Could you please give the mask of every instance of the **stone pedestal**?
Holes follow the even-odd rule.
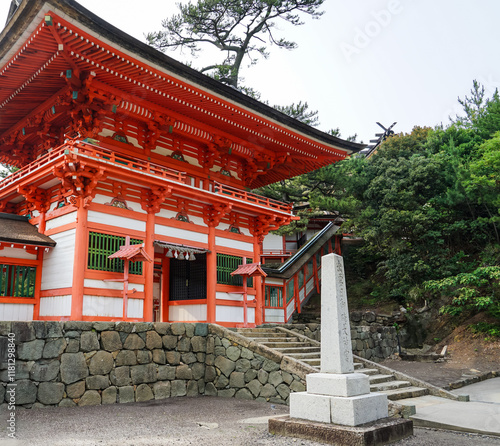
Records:
[[[388,405],[387,396],[382,393],[370,393],[369,377],[363,374],[354,372],[352,354],[348,308],[342,257],[333,254],[322,257],[321,328],[321,373],[311,374],[306,377],[308,391],[290,394],[290,418],[268,420],[270,433],[328,442],[332,444],[366,445],[384,444],[398,440],[412,434],[413,425],[410,420],[388,419]]]

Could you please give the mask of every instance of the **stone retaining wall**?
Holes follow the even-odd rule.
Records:
[[[305,390],[305,375],[314,370],[302,365],[290,364],[286,357],[251,341],[225,328],[211,324],[99,322],[35,322],[0,322],[0,403],[6,404],[12,394],[6,392],[12,389],[10,378],[15,380],[15,404],[26,408],[124,403],[181,396],[212,395],[253,399],[287,404],[289,392]],[[15,377],[10,374],[7,352],[10,338],[15,339]]]
[[[393,327],[385,327],[380,325],[360,326],[351,326],[351,337],[353,353],[363,358],[378,362],[387,358],[398,351],[396,329]],[[321,324],[312,323],[310,324],[284,324],[279,326],[298,333],[316,341],[321,341]]]

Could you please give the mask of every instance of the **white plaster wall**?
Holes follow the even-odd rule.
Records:
[[[208,243],[208,235],[202,233],[194,232],[195,227],[192,231],[182,229],[159,225],[155,225],[155,234],[160,235],[176,238],[184,240],[186,245],[192,244],[194,242],[204,243]]]
[[[222,237],[216,237],[216,246],[226,247],[239,250],[253,252],[253,244]]]
[[[33,321],[33,316],[34,304],[18,304],[4,303],[0,303],[0,320],[9,321]]]
[[[114,298],[99,296],[88,295],[84,295],[83,300],[83,316],[117,317],[122,317],[123,313],[123,298]]]
[[[283,237],[279,235],[273,234],[269,234],[265,236],[263,243],[263,249],[266,250],[279,250],[277,251],[283,250]]]
[[[216,322],[223,322],[244,323],[244,311],[243,307],[237,307],[217,305],[216,308]],[[255,308],[247,308],[247,323],[255,323]]]
[[[41,290],[47,290],[71,287],[73,279],[74,253],[75,247],[75,236],[76,230],[72,229],[64,232],[52,235],[51,238],[56,241],[57,245],[44,254],[44,259],[43,264]]]
[[[46,221],[46,231],[57,228],[64,225],[74,223],[76,222],[77,212],[73,212],[71,213],[65,214],[55,218]],[[52,239],[55,236],[51,236]]]
[[[123,291],[123,282],[118,282],[101,280],[89,279],[84,279],[84,287],[92,288],[96,288],[110,290],[118,290]],[[129,282],[128,289],[130,294],[134,288],[139,292],[144,292],[144,284],[140,284]]]
[[[103,224],[120,228],[134,230],[138,231],[145,232],[146,226],[146,222],[130,218],[113,215],[94,211],[88,211],[88,221],[91,222]]]
[[[294,299],[292,299],[287,306],[286,311],[286,321],[288,321],[292,315],[294,311],[294,303],[295,305]]]
[[[306,284],[306,297],[314,288],[314,276],[312,276]]]
[[[169,306],[169,321],[205,321],[207,318],[207,308],[206,304],[197,304],[193,305],[181,305]]]
[[[127,313],[127,317],[130,318],[143,318],[144,312],[144,300],[142,299],[137,299],[129,298],[128,300]]]
[[[265,321],[266,323],[270,322],[275,323],[284,323],[284,310],[280,309],[265,309]]]
[[[243,293],[234,293],[220,292],[216,292],[216,299],[221,299],[235,301],[243,301]],[[255,299],[255,295],[247,293],[247,302],[251,301]]]
[[[10,257],[19,259],[36,260],[37,256],[36,254],[31,254],[27,253],[24,249],[5,247],[4,249],[0,250],[0,262],[2,261],[2,257]],[[38,249],[42,249],[44,248],[40,248]]]
[[[71,316],[71,309],[72,295],[62,295],[60,296],[42,297],[40,300],[40,316]]]

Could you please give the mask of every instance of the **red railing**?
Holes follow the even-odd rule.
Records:
[[[217,182],[214,182],[214,192],[220,195],[233,198],[238,200],[242,200],[246,202],[275,209],[289,213],[292,211],[293,204],[287,204],[243,190],[221,184]]]

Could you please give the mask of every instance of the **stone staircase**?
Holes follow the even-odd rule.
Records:
[[[319,371],[320,365],[320,345],[316,341],[308,340],[302,336],[298,335],[296,336],[287,330],[281,330],[277,328],[238,328],[236,331],[241,335],[255,342],[257,342],[269,348],[274,349],[287,356],[307,364],[315,368]],[[370,390],[373,392],[381,392],[386,394],[389,400],[393,401],[426,395],[429,393],[428,389],[414,386],[408,381],[397,380],[392,374],[387,374],[386,367],[383,373],[376,368],[365,368],[363,364],[355,361],[354,366],[356,372],[368,375],[370,383]]]

